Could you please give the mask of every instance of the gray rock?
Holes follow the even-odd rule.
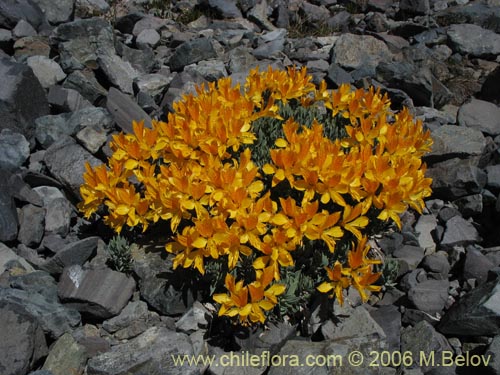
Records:
[[[67,113],[56,115],[51,115],[43,116],[35,120],[35,133],[36,139],[44,149],[46,149],[55,142],[65,135],[73,135],[76,129],[72,129],[67,126],[67,122],[70,116],[71,115]]]
[[[440,313],[444,308],[448,298],[448,290],[449,284],[448,280],[427,280],[417,284],[408,291],[408,299],[414,304],[417,309],[430,314]]]
[[[110,5],[104,0],[75,0],[75,16],[82,18],[86,18],[95,16],[104,15],[110,11]]]
[[[103,323],[102,327],[110,333],[113,333],[128,327],[132,324],[137,321],[146,321],[149,315],[148,307],[146,303],[142,301],[135,301],[133,302],[129,302],[120,313],[120,314],[105,321]]]
[[[46,261],[47,262],[40,267],[51,274],[58,274],[62,273],[64,268],[74,265],[83,265],[96,251],[99,237],[89,237],[82,240],[70,243],[57,252],[54,256]]]
[[[40,7],[31,1],[25,0],[5,0],[0,3],[0,27],[11,29],[22,19],[26,20],[29,23],[36,29],[38,29],[46,23],[45,17]]]
[[[500,35],[490,30],[485,29],[477,25],[471,24],[457,24],[449,26],[447,33],[452,45],[453,49],[458,52],[471,55],[478,57],[485,56],[496,55],[500,54]]]
[[[207,0],[208,5],[225,18],[242,18],[242,14],[240,10],[237,6],[235,2],[228,0]]]
[[[331,17],[327,20],[327,24],[332,30],[344,32],[348,32],[349,25],[352,23],[352,14],[347,11],[339,11],[341,12],[337,12]]]
[[[28,263],[21,257],[17,255],[14,251],[2,243],[0,241],[0,276],[4,272],[9,269],[11,264],[17,263],[21,265],[27,272],[33,272],[34,270],[32,266]]]
[[[144,47],[139,50],[131,48],[123,44],[118,44],[117,50],[121,56],[124,61],[128,61],[135,69],[141,73],[152,73],[152,72],[156,65],[155,55],[152,48]]]
[[[400,8],[403,12],[411,14],[425,15],[430,13],[430,1],[428,0],[401,0],[400,3]]]
[[[14,46],[14,56],[17,61],[21,63],[24,63],[28,57],[32,56],[41,55],[48,57],[50,56],[50,46],[46,37],[42,36],[32,36],[30,37],[24,37],[19,39],[15,41]]]
[[[327,21],[331,16],[330,12],[325,5],[316,5],[308,2],[304,2],[299,5],[301,9],[306,15],[307,13],[307,18],[308,22],[315,23],[323,23]]]
[[[491,369],[495,374],[500,374],[500,336],[498,335],[494,337],[492,341],[489,345],[485,353],[485,357],[491,356],[491,361],[487,368]]]
[[[435,357],[440,359],[442,351],[451,351],[452,349],[445,337],[434,329],[432,325],[425,321],[421,321],[414,326],[403,329],[401,336],[401,352],[409,351],[413,354],[413,358],[419,358],[421,353],[434,353]],[[426,366],[423,362],[421,367],[424,372],[430,369],[432,366]]]
[[[400,347],[400,338],[402,326],[401,319],[401,314],[397,307],[393,305],[387,305],[379,308],[370,312],[371,317],[378,323],[383,330],[386,336],[386,339],[389,351],[399,351]]]
[[[166,108],[170,111],[174,110],[172,104],[180,99],[183,95],[196,92],[196,87],[206,82],[204,78],[200,74],[195,71],[189,72],[182,72],[176,75],[172,81],[167,92],[161,102],[160,107]],[[248,73],[244,73],[245,78]]]
[[[70,333],[64,333],[54,344],[51,348],[42,368],[44,370],[50,371],[54,375],[65,375],[73,372],[77,374],[82,373],[87,359],[87,355],[85,347],[77,343]]]
[[[90,72],[83,70],[85,71],[75,71],[69,74],[63,84],[63,87],[76,90],[86,99],[91,103],[95,104],[107,95],[107,91],[98,83],[92,72]]]
[[[72,112],[77,111],[84,108],[90,107],[93,105],[86,99],[76,90],[55,85],[50,87],[47,98],[50,105],[57,110],[61,112]]]
[[[30,151],[30,147],[29,143],[23,135],[8,129],[3,129],[0,133],[0,168],[8,170],[14,171],[23,165],[29,156]]]
[[[408,270],[412,270],[416,269],[419,264],[424,256],[424,249],[418,246],[405,245],[395,250],[393,256],[402,260],[408,265]]]
[[[65,197],[60,190],[54,187],[46,186],[40,186],[33,189],[43,197],[45,212],[45,232],[48,234],[57,234],[65,237],[69,232],[71,216],[73,212],[73,209],[70,202]]]
[[[71,331],[73,327],[75,327],[80,324],[80,315],[77,311],[67,308],[56,301],[47,299],[44,295],[34,292],[15,289],[0,288],[0,305],[7,304],[11,304],[16,306],[17,311],[25,311],[26,314],[33,317],[43,329],[44,332],[54,338],[60,337],[63,333]]]
[[[452,202],[456,205],[460,212],[464,217],[468,217],[481,214],[483,211],[483,194],[472,194],[474,195],[469,195],[458,199]]]
[[[184,71],[189,73],[190,72],[195,71],[199,74],[203,76],[207,81],[212,82],[224,77],[227,77],[228,75],[225,65],[222,61],[214,60],[204,60],[195,64],[189,65],[184,68]]]
[[[471,223],[460,216],[454,216],[446,222],[446,228],[443,237],[441,241],[441,246],[444,248],[451,248],[455,246],[463,246],[474,243],[480,242],[481,238],[475,227]]]
[[[22,290],[31,293],[37,293],[43,296],[49,301],[56,303],[58,302],[57,291],[57,285],[55,279],[49,274],[43,271],[36,270],[36,271],[31,272],[19,275],[11,276],[9,278],[9,283],[12,288]]]
[[[332,52],[331,63],[335,63],[344,68],[354,69],[365,68],[370,68],[374,70],[378,64],[382,61],[390,60],[391,54],[385,43],[371,36],[359,35],[351,34],[347,33],[340,36],[335,43]]]
[[[435,16],[440,25],[446,26],[453,24],[458,24],[473,23],[489,29],[496,32],[500,32],[500,26],[497,25],[500,18],[499,14],[500,6],[494,2],[484,2],[486,3],[472,1],[465,5],[451,7],[442,11],[437,13]]]
[[[38,246],[40,243],[43,237],[45,225],[45,209],[29,204],[22,207],[19,217],[20,225],[18,236],[18,241],[28,246]]]
[[[486,282],[488,278],[488,272],[493,269],[496,265],[492,263],[489,259],[478,250],[471,246],[466,248],[465,259],[463,267],[463,275],[464,279],[476,279],[478,284],[482,284]]]
[[[133,94],[133,80],[139,76],[139,72],[134,69],[130,63],[123,60],[117,55],[106,55],[104,54],[97,57],[97,63],[110,83],[115,86],[123,92],[129,94]]]
[[[32,142],[34,130],[34,119],[49,114],[49,108],[45,92],[43,88],[34,74],[31,68],[24,64],[17,63],[0,57],[0,75],[2,78],[2,84],[0,87],[0,116],[2,119],[0,129],[8,128],[20,133],[25,136],[28,141]]]
[[[276,28],[270,21],[268,17],[271,15],[268,12],[268,1],[266,0],[256,2],[253,6],[247,13],[247,19],[255,23],[256,25],[265,30],[271,31]]]
[[[144,46],[155,47],[159,44],[161,37],[159,33],[156,30],[152,29],[146,29],[144,30],[143,30],[138,34],[136,38],[136,42],[137,46],[141,48],[142,47]]]
[[[57,62],[45,56],[32,56],[27,58],[27,65],[32,68],[33,72],[40,82],[43,88],[47,88],[60,82],[66,78],[66,75]]]
[[[199,38],[184,43],[177,47],[174,52],[169,61],[169,65],[172,71],[180,71],[187,65],[201,61],[217,57],[217,55],[210,38]]]
[[[106,143],[108,138],[105,131],[102,128],[90,126],[85,127],[76,134],[76,138],[87,150],[93,154],[97,153],[100,148]]]
[[[72,193],[77,197],[79,196],[79,188],[84,183],[83,176],[85,169],[85,163],[87,162],[94,167],[103,163],[79,145],[72,139],[68,137],[64,137],[49,147],[46,152],[44,160],[52,175],[56,177],[62,184],[69,188]]]
[[[152,29],[158,31],[163,27],[167,25],[168,24],[168,20],[160,18],[161,17],[146,16],[137,21],[134,26],[132,32],[133,35],[137,37],[142,31],[148,29]]]
[[[276,366],[271,366],[268,372],[269,375],[287,375],[292,374],[292,368],[294,374],[301,375],[311,374],[312,375],[322,375],[333,374],[334,367],[329,368],[325,365],[321,366],[307,367],[301,367],[299,363],[306,363],[306,358],[317,357],[325,354],[325,350],[326,344],[323,342],[311,342],[295,339],[288,340],[278,354],[282,359],[284,355],[293,356],[300,362],[295,366],[288,365]],[[338,343],[336,348],[332,348],[333,353],[342,355],[342,349],[346,350],[348,348],[341,348],[342,343]],[[265,369],[260,372],[254,372],[249,374],[262,374]],[[340,349],[339,352],[335,352],[334,349]],[[255,368],[256,371],[259,368]]]
[[[432,186],[435,197],[445,197],[448,199],[456,199],[468,195],[480,193],[486,182],[487,178],[486,173],[477,167],[472,159],[461,159],[455,158],[434,164],[427,171],[426,176],[433,179]]]
[[[147,94],[153,98],[159,97],[164,92],[171,81],[172,81],[173,77],[167,77],[162,74],[148,74],[146,75],[142,75],[138,77],[134,80],[134,87],[139,91]]]
[[[33,0],[41,9],[45,16],[48,22],[52,24],[58,24],[68,22],[70,21],[73,15],[75,0]]]
[[[65,268],[65,269],[60,279],[58,287],[58,294],[61,300],[67,305],[72,307],[95,318],[108,318],[117,315],[125,306],[130,299],[135,289],[135,283],[134,279],[125,275],[125,274],[108,269],[84,270],[78,264]]]
[[[175,289],[180,281],[175,272],[166,270],[172,270],[171,265],[172,259],[166,256],[165,251],[146,251],[144,248],[132,247],[133,268],[135,273],[139,278],[138,282],[141,298],[156,310],[163,315],[177,315],[185,313],[187,309],[193,302],[191,294],[187,293],[186,302],[180,291]]]
[[[2,184],[0,184],[0,242],[8,242],[12,241],[17,238],[18,232],[18,216],[12,195],[11,194],[9,187]],[[0,174],[3,179],[4,171],[0,169]]]
[[[425,256],[422,261],[421,266],[428,272],[441,274],[445,278],[447,278],[449,271],[450,273],[451,266],[448,260],[447,252],[443,251],[439,251],[435,253]]]
[[[451,307],[443,317],[438,327],[439,331],[447,335],[469,336],[498,335],[500,332],[500,304],[498,303],[500,296],[500,282],[497,280],[481,285],[469,292]]]
[[[113,29],[109,22],[101,18],[90,18],[77,20],[59,25],[52,33],[50,37],[50,41],[52,45],[56,45],[60,54],[60,65],[66,72],[76,70],[81,70],[87,67],[96,67],[97,57],[107,54],[114,54],[115,48],[114,49]]]
[[[270,57],[274,56],[280,53],[284,50],[285,42],[285,38],[287,33],[287,29],[276,29],[261,36],[259,41],[259,45],[254,49],[250,52],[258,59],[266,59]]]
[[[477,129],[488,135],[496,136],[500,134],[500,125],[498,121],[500,117],[500,107],[499,107],[492,103],[472,98],[471,100],[460,107],[458,114],[458,121],[459,125]]]
[[[487,166],[485,169],[487,173],[488,180],[487,183],[487,187],[495,189],[499,189],[500,187],[500,164],[495,165]]]
[[[21,19],[16,25],[12,31],[12,36],[16,38],[16,39],[24,37],[32,36],[36,36],[37,35],[37,31],[33,28],[33,26],[23,19]]]
[[[203,328],[207,328],[208,324],[208,319],[206,318],[210,315],[207,309],[199,302],[195,301],[193,304],[183,315],[176,323],[175,326],[178,331],[183,332],[188,334]]]
[[[465,158],[469,156],[476,156],[481,155],[486,146],[486,140],[481,131],[477,129],[462,126],[446,125],[442,125],[432,132],[432,138],[434,142],[432,148],[432,152],[428,154],[428,157],[445,158],[461,157]]]
[[[500,89],[497,84],[500,79],[500,66],[499,66],[487,75],[481,88],[481,92],[480,93],[479,98],[486,101],[494,102],[498,105],[500,105]]]
[[[87,375],[117,375],[125,373],[135,374],[144,373],[151,375],[174,375],[181,374],[194,375],[200,373],[200,369],[194,366],[182,365],[184,366],[174,365],[172,359],[172,355],[189,355],[198,354],[193,352],[192,344],[186,334],[174,332],[162,327],[152,327],[139,336],[125,343],[113,346],[112,350],[94,357],[89,360],[87,366]]]
[[[426,214],[420,216],[415,226],[415,231],[417,234],[418,243],[420,247],[424,249],[426,255],[435,251],[436,247],[433,236],[433,231],[436,229],[437,223],[436,217],[433,215],[424,215]]]
[[[354,82],[352,75],[348,72],[336,64],[330,64],[329,68],[327,73],[326,80],[333,84],[335,87],[339,87],[342,84],[347,83],[345,84],[350,84]]]
[[[43,330],[37,321],[16,306],[8,303],[0,306],[0,313],[2,317],[0,324],[0,334],[2,338],[0,345],[0,351],[2,354],[0,357],[0,368],[5,375],[15,375],[26,374],[41,358],[47,354],[48,350]]]
[[[116,123],[124,132],[131,133],[133,132],[132,121],[138,121],[145,120],[145,126],[151,127],[151,117],[138,106],[131,98],[114,88],[109,89],[106,107],[113,117]]]

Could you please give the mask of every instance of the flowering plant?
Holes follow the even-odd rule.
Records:
[[[242,88],[227,78],[197,88],[196,94],[186,95],[177,103],[165,122],[153,120],[151,129],[142,122],[133,122],[133,134],[117,134],[110,145],[113,153],[106,164],[93,168],[87,164],[79,209],[88,217],[101,210],[105,223],[119,233],[123,227],[142,227],[143,232],[152,224],[163,221],[169,222],[172,235],[165,247],[173,256],[173,267],[194,268],[202,275],[215,262],[225,277],[224,284],[213,287],[219,291],[225,286],[226,292],[213,294],[213,298],[220,306],[219,315],[233,317],[243,324],[262,323],[288,291],[297,292],[301,287],[286,285],[290,269],[316,276],[326,274],[327,280],[313,285],[319,292],[332,294],[342,303],[344,289],[354,286],[366,302],[370,291],[380,291],[380,286],[374,284],[381,274],[373,267],[382,261],[369,258],[368,236],[379,224],[391,221],[401,228],[400,216],[409,206],[421,212],[424,206],[423,199],[431,194],[431,180],[425,177],[426,166],[420,161],[432,144],[429,132],[404,109],[398,113],[391,111],[388,97],[375,90],[352,89],[348,84],[330,92],[323,81],[317,88],[305,69],[289,68],[286,72],[270,68],[266,71],[252,70]]]

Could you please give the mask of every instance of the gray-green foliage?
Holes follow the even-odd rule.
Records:
[[[132,258],[130,248],[130,244],[125,237],[119,235],[115,235],[109,242],[106,249],[108,253],[108,258],[110,267],[115,270],[121,272],[127,273],[131,272],[132,268]]]

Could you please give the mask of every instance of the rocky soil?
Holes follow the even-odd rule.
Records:
[[[431,374],[500,373],[500,0],[239,0],[122,1],[110,4],[104,0],[1,0],[0,5],[0,364],[1,375],[240,374]],[[406,213],[402,233],[387,233],[374,241],[394,267],[393,280],[365,305],[351,292],[348,305],[334,306],[335,318],[324,321],[312,306],[309,318],[297,325],[282,323],[242,335],[217,324],[212,308],[177,290],[169,259],[164,251],[134,245],[131,275],[110,269],[105,245],[112,235],[99,224],[84,221],[76,209],[85,161],[99,165],[110,154],[106,143],[116,131],[130,131],[132,119],[162,118],[175,100],[198,84],[228,76],[240,82],[252,67],[285,67],[294,64],[307,67],[317,83],[324,78],[332,89],[345,82],[361,88],[374,85],[390,95],[396,109],[406,104],[432,130],[434,149],[426,159],[435,192],[423,215]],[[224,350],[290,355],[346,354],[356,349],[365,354],[365,363],[358,368],[347,364],[310,367],[271,366],[223,367]],[[417,361],[420,352],[438,357],[444,352],[454,356],[482,355],[490,360],[486,367],[458,362],[442,367]],[[392,361],[392,366],[369,367],[373,353],[385,351],[410,352],[414,361],[405,368]],[[210,354],[214,359],[213,364],[175,365],[171,354]]]

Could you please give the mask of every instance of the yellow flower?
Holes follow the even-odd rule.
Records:
[[[328,293],[333,290],[333,296],[334,294],[341,305],[342,305],[344,300],[343,297],[343,290],[348,288],[351,282],[349,277],[350,273],[350,269],[344,269],[340,262],[336,261],[333,268],[325,268],[327,272],[328,277],[330,281],[325,281],[320,284],[317,288],[321,293]]]

